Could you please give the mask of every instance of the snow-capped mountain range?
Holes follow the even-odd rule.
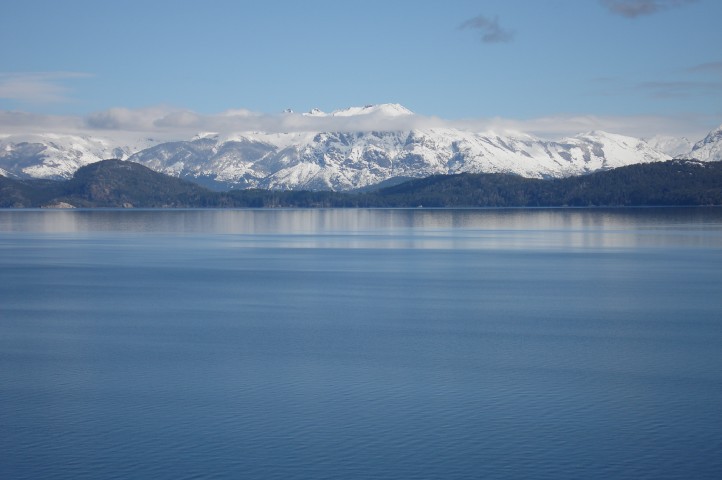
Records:
[[[447,128],[435,128],[388,131],[268,133],[200,134],[188,139],[166,142],[149,139],[127,140],[122,144],[109,138],[52,134],[20,136],[16,135],[0,136],[0,174],[16,178],[69,178],[81,166],[104,159],[119,158],[137,162],[160,172],[192,180],[221,189],[255,187],[277,189],[318,189],[347,190],[368,186],[397,177],[423,177],[435,174],[494,172],[519,174],[526,177],[543,178],[572,176],[634,164],[664,161],[673,158],[694,158],[705,161],[722,161],[722,126],[693,146],[685,139],[654,137],[647,142],[637,138],[597,131],[577,135],[557,141],[549,141],[521,133],[500,135],[490,132],[479,133]],[[413,116],[411,111],[396,103],[355,107],[328,113],[316,109],[302,115],[316,117],[351,117],[367,115],[371,118]]]

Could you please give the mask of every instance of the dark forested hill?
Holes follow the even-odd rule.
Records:
[[[117,160],[107,160],[85,166],[77,171],[72,179],[67,182],[64,195],[60,200],[79,207],[89,206],[102,207],[193,207],[222,206],[221,197],[194,183],[182,180],[162,174],[136,163]]]
[[[77,171],[72,179],[65,181],[15,180],[0,177],[0,207],[38,207],[64,205],[78,207],[141,207],[145,208],[227,206],[223,204],[224,198],[196,184],[162,174],[136,163],[117,160],[106,160],[82,167]]]
[[[663,205],[722,205],[722,162],[701,162],[686,160],[634,165],[583,176],[551,180],[530,179],[506,174],[472,174],[442,175],[413,180],[370,192],[342,193],[323,191],[238,190],[225,193],[211,191],[196,184],[161,174],[135,163],[116,160],[107,160],[82,167],[69,181],[17,180],[0,177],[0,207],[40,207],[44,206],[174,208],[227,207],[524,207],[549,206],[640,206]]]
[[[673,160],[667,162],[639,164],[582,176],[550,180],[531,179],[503,174],[465,174],[427,177],[380,190],[377,195],[389,206],[416,206],[421,205],[431,207],[468,206],[511,207],[536,206],[638,206],[661,205],[722,205],[722,162],[702,162],[686,160]]]
[[[673,160],[668,162],[633,165],[604,172],[597,172],[587,176],[558,179],[551,182],[550,193],[554,193],[564,201],[558,204],[578,206],[605,205],[722,205],[722,162],[702,162],[687,160]]]

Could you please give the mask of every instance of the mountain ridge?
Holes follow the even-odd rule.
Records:
[[[524,133],[475,132],[449,128],[413,128],[398,130],[328,131],[199,133],[187,139],[166,141],[138,136],[118,144],[107,138],[53,134],[0,136],[0,174],[13,178],[69,179],[81,167],[105,158],[127,159],[166,174],[190,180],[216,190],[256,188],[280,190],[322,190],[349,191],[366,188],[397,177],[423,178],[431,175],[463,173],[509,173],[531,178],[563,178],[628,165],[670,160],[673,156],[659,150],[684,151],[687,139],[653,138],[649,143],[641,139],[600,131],[591,131],[554,141],[541,139]],[[414,113],[397,103],[348,108],[328,113],[315,110],[306,114],[283,114],[337,119],[362,118],[369,125],[390,125],[383,120],[412,117]],[[689,152],[675,157],[710,161],[722,160],[722,129],[717,129],[695,144]]]

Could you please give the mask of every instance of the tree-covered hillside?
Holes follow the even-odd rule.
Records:
[[[18,180],[0,177],[0,207],[43,207],[60,205],[78,207],[195,208],[332,207],[497,207],[701,205],[722,205],[722,162],[701,162],[686,160],[634,165],[583,176],[549,180],[530,179],[514,175],[496,174],[473,174],[441,175],[409,181],[374,191],[347,193],[324,191],[239,190],[228,192],[214,192],[193,183],[158,173],[136,163],[113,160],[106,160],[79,169],[70,181]]]

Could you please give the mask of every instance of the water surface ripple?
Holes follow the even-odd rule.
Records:
[[[369,210],[180,210],[0,211],[0,479],[148,478],[342,479],[592,478],[716,479],[722,476],[722,209]]]

